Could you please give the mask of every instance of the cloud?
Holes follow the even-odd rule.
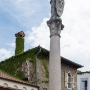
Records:
[[[45,8],[45,5],[47,9],[47,4],[44,3],[45,2],[47,1],[44,1],[43,0],[43,4],[41,0],[40,2],[42,3],[40,3],[36,0],[9,0],[9,2],[8,2],[4,0],[5,1],[0,1],[0,3],[2,3],[2,5],[0,5],[0,7],[1,9],[9,14],[12,20],[17,22],[18,24],[19,22],[19,25],[28,29],[28,27],[29,29],[32,24],[33,26],[39,23],[42,17],[43,18],[45,15],[42,11],[43,11],[43,8]],[[44,10],[44,12],[47,12],[49,10]],[[34,21],[37,20],[37,22]]]
[[[89,0],[85,1],[87,0],[79,0],[79,1],[77,0],[73,1],[75,0],[71,1],[70,0],[66,1],[64,10],[63,17],[62,15],[63,22],[65,26],[64,30],[61,33],[61,55],[73,61],[81,64],[84,65],[84,68],[80,69],[81,70],[85,70],[83,71],[90,70],[88,67],[90,62],[89,63],[90,57],[89,58],[90,51],[90,41],[89,43],[90,39],[90,27],[89,22],[90,24],[90,17],[89,19],[90,13],[90,4],[89,6],[90,1]]]
[[[11,42],[6,43],[6,45],[10,46],[10,48],[15,48],[15,41],[16,43],[15,39]],[[15,38],[16,38],[16,37],[15,36]]]
[[[11,42],[13,43],[7,43],[7,45],[13,48],[15,47],[15,42]]]
[[[72,60],[73,61],[81,64],[85,66],[85,67],[80,70],[90,70],[88,67],[90,62],[90,56],[89,58],[90,50],[90,24],[90,4],[90,0],[65,0],[65,6],[63,14],[61,18],[62,18],[63,23],[65,26],[64,30],[61,33],[61,40],[60,38],[61,46],[61,55],[68,59]],[[46,22],[48,19],[48,15],[50,15],[49,6],[50,6],[48,2],[48,6],[46,3],[47,3],[46,1],[42,1],[40,0],[40,2],[37,0],[9,0],[9,2],[5,1],[6,0],[1,0],[0,3],[2,3],[0,6],[0,7],[3,11],[7,11],[10,15],[12,20],[19,22],[19,25],[27,27],[25,28],[26,32],[25,44],[27,49],[31,47],[34,47],[40,45],[45,48],[48,49],[49,49],[50,42],[49,37],[50,34],[49,29],[47,26]],[[11,51],[9,50],[5,50],[9,53]],[[40,25],[40,21],[42,21],[41,23]],[[43,20],[41,19],[44,18]],[[50,0],[46,0],[48,1]],[[31,27],[32,25],[32,29]]]
[[[7,58],[11,57],[12,56],[14,52],[13,53],[12,49],[6,50],[8,49],[0,48],[0,61],[5,60]]]
[[[90,7],[89,3],[90,1],[88,0],[87,1],[85,0],[81,1],[83,0],[77,0],[73,1],[70,0],[66,1],[63,15],[62,14],[62,19],[63,23],[65,26],[64,30],[61,33],[61,42],[60,40],[61,44],[61,56],[62,56],[73,61],[82,65],[84,65],[84,68],[83,68],[79,70],[86,71],[90,70],[88,67],[90,62],[90,56],[89,58],[90,50],[90,41],[89,43],[90,39],[90,27],[89,22],[90,24],[90,17],[89,19],[90,13]],[[49,49],[50,42],[49,37],[49,28],[47,26],[46,21],[49,19],[47,18],[48,19],[45,18],[38,27],[34,27],[33,26],[32,31],[27,31],[28,35],[26,39],[26,42],[27,44],[32,46],[33,47],[39,45],[39,44],[44,47],[44,48]]]
[[[49,28],[48,28],[46,23],[48,19],[49,18],[44,18],[41,24],[39,25],[41,26],[36,27],[32,27],[32,31],[27,31],[26,34],[27,36],[25,40],[26,40],[26,45],[29,44],[27,45],[31,45],[31,47],[34,47],[40,45],[45,48],[48,49],[49,49],[49,41],[50,43],[49,38]]]
[[[15,20],[17,20],[17,22],[19,22],[21,24],[25,25],[26,22],[27,24],[27,17],[30,17],[33,13],[33,11],[31,7],[30,9],[31,5],[30,7],[30,1],[29,0],[23,1],[25,0],[18,0],[12,1],[14,0],[9,0],[9,2],[6,2],[5,0],[0,3],[2,3],[1,8],[5,11],[9,13],[11,17]],[[33,4],[33,3],[32,2],[32,4]],[[23,23],[22,24],[22,22],[23,22]]]

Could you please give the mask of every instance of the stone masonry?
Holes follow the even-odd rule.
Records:
[[[46,73],[47,73],[43,64],[43,61],[46,65],[48,69],[49,65],[49,61],[47,60],[39,60],[38,58],[37,62],[38,60],[38,86],[40,86],[40,90],[43,90],[43,88],[47,88],[47,90],[48,90],[48,86],[49,82],[47,76],[46,78]],[[73,77],[74,75],[74,83],[75,87],[71,90],[77,90],[77,69],[71,66],[61,63],[61,90],[70,90],[66,87],[65,86],[65,72],[69,73],[68,72],[70,71],[72,75]],[[33,81],[34,80],[35,80],[35,74],[34,70],[35,70],[33,65],[30,61],[31,65],[30,63],[30,73],[34,74],[29,76],[34,76],[30,79],[29,83],[30,81],[30,83],[35,85],[36,83],[37,82],[32,83]],[[32,79],[33,77],[34,79]],[[23,63],[23,65],[24,65],[24,64]],[[33,70],[33,71],[32,72],[32,70]]]

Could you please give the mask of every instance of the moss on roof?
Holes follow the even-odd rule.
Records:
[[[4,71],[5,72],[9,73],[9,74],[18,78],[21,79],[25,76],[22,75],[24,75],[22,71],[17,71],[17,69],[21,67],[23,62],[25,62],[27,58],[30,58],[32,61],[33,63],[35,60],[36,55],[40,48],[39,46],[34,48],[33,48],[26,51],[21,54],[15,56],[9,57],[11,58],[5,59],[5,60],[0,62],[0,69]],[[49,52],[44,49],[42,49],[40,55],[39,53],[38,58],[46,59],[49,58]]]
[[[0,69],[4,71],[5,72],[9,73],[9,74],[22,80],[22,79],[24,76],[24,75],[22,71],[18,71],[18,70],[22,65],[23,61],[24,63],[29,57],[30,61],[31,62],[35,64],[35,59],[36,61],[35,57],[36,59],[36,54],[37,54],[40,48],[40,46],[37,47],[33,48],[26,51],[18,55],[10,57],[11,58],[5,59],[5,60],[0,62]],[[50,60],[49,59],[49,51],[41,47],[41,51],[39,55],[38,54],[38,58],[43,60],[44,59]],[[74,66],[75,68],[79,67],[78,68],[82,67],[82,66],[71,61],[62,57],[61,58],[61,62],[66,64]]]
[[[78,75],[81,75],[86,73],[90,73],[90,71],[86,71],[84,72],[77,72]]]

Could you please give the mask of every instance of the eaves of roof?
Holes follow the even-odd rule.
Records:
[[[65,58],[61,56],[61,63],[71,66],[78,69],[78,68],[82,68],[83,66],[70,60]],[[47,50],[46,50],[47,49],[40,47],[48,52],[51,52]]]
[[[67,59],[61,56],[61,63],[63,63],[70,66],[74,67],[78,69],[78,68],[82,68],[83,66],[79,64]]]
[[[39,90],[39,86],[29,84],[28,82],[23,82],[25,81],[20,80],[9,75],[4,73],[1,71],[0,72],[0,78],[6,80],[14,82],[19,83],[26,85],[32,86],[38,88]]]

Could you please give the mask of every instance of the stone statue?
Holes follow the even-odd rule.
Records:
[[[51,16],[50,20],[60,19],[61,16],[63,12],[64,6],[64,0],[52,0],[50,1],[51,7]]]
[[[64,25],[62,23],[62,19],[60,18],[62,15],[64,7],[64,0],[52,0],[50,1],[51,7],[51,16],[49,20],[48,22],[47,20],[47,25],[49,26],[50,30],[50,37],[54,35],[56,35],[60,36],[61,29],[62,31],[64,27]]]

